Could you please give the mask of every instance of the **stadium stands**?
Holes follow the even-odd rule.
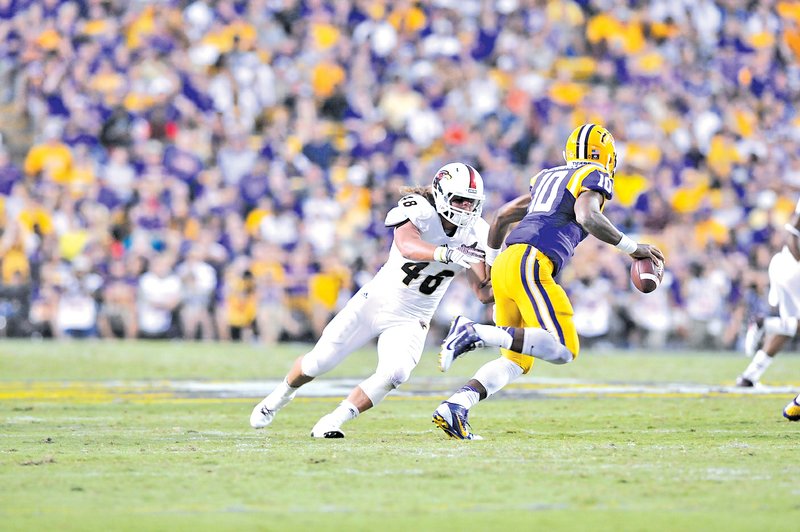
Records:
[[[750,312],[763,310],[767,264],[800,192],[800,120],[796,111],[800,89],[800,8],[796,3],[693,0],[616,1],[436,0],[429,2],[362,0],[145,1],[105,0],[0,0],[0,208],[2,272],[0,324],[7,335],[221,338],[307,339],[318,333],[327,316],[384,261],[389,239],[382,220],[403,185],[427,183],[437,167],[453,159],[472,163],[482,172],[489,193],[485,214],[524,190],[536,169],[560,162],[563,140],[577,124],[607,116],[622,155],[607,215],[627,232],[658,244],[669,259],[662,287],[647,297],[629,289],[627,258],[608,246],[583,245],[562,281],[569,288],[601,299],[602,324],[593,323],[596,309],[578,308],[583,336],[619,345],[736,346]],[[645,297],[650,313],[630,315]]]

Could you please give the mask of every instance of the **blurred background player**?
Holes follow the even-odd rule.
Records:
[[[474,439],[467,421],[469,409],[530,370],[534,357],[556,364],[571,362],[579,353],[579,340],[573,320],[573,310],[567,294],[554,278],[570,259],[576,246],[589,234],[622,250],[634,258],[647,258],[664,262],[661,250],[647,244],[638,244],[615,227],[602,212],[606,201],[612,199],[614,174],[617,158],[613,135],[603,127],[595,124],[584,124],[573,131],[567,139],[564,154],[566,165],[543,170],[531,179],[530,192],[508,203],[499,210],[489,230],[486,264],[490,268],[495,300],[495,326],[478,324],[462,316],[456,317],[442,345],[439,368],[446,372],[455,358],[477,347],[496,346],[501,348],[501,357],[482,366],[471,380],[437,408],[433,415],[433,422],[453,438]],[[517,227],[505,238],[509,226],[517,222]],[[507,248],[500,252],[504,239]]]
[[[310,352],[298,358],[283,382],[253,409],[249,423],[255,428],[263,428],[271,423],[276,413],[293,399],[298,388],[334,368],[351,353],[377,336],[378,365],[375,373],[359,384],[333,412],[322,417],[312,429],[312,437],[342,438],[342,424],[376,405],[391,391],[407,380],[420,359],[432,316],[454,276],[466,268],[470,285],[482,302],[491,301],[491,289],[483,286],[484,272],[483,261],[488,224],[480,217],[485,197],[482,177],[473,167],[460,163],[449,163],[437,172],[430,188],[411,189],[386,216],[385,225],[394,228],[394,238],[388,260],[372,281],[366,283],[325,328],[318,342]]]
[[[768,298],[770,306],[778,308],[778,316],[758,317],[749,325],[745,338],[745,353],[753,359],[737,380],[736,385],[742,387],[752,387],[756,385],[777,354],[798,332],[798,318],[800,318],[800,201],[798,201],[794,214],[789,222],[784,225],[788,235],[786,243],[780,251],[774,255],[769,264],[768,272],[770,284]]]

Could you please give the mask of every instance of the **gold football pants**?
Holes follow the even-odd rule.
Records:
[[[565,291],[552,277],[553,263],[549,258],[532,246],[524,244],[514,244],[505,249],[498,257],[493,265],[491,275],[495,301],[495,321],[498,326],[523,327],[538,327],[546,330],[565,346],[577,357],[579,350],[579,341],[573,320],[574,311]],[[534,357],[501,348],[501,355],[518,364],[526,374],[533,365]]]

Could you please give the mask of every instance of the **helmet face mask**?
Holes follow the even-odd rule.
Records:
[[[482,178],[478,172],[470,166],[462,163],[449,163],[438,170],[432,182],[432,189],[436,210],[440,215],[451,223],[459,227],[469,227],[481,216],[483,205],[485,199]]]
[[[576,162],[590,162],[600,164],[613,179],[617,158],[613,135],[605,128],[596,124],[585,124],[576,128],[568,137],[563,155],[567,163]]]

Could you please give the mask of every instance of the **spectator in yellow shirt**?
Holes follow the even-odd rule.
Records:
[[[255,336],[254,328],[257,311],[257,296],[252,272],[248,268],[240,273],[233,273],[229,278],[230,282],[225,301],[225,307],[230,338],[235,341],[248,340]]]
[[[335,254],[329,253],[321,259],[321,269],[319,273],[313,274],[309,282],[309,298],[311,310],[311,323],[315,337],[320,337],[323,330],[335,312],[341,291],[349,285],[351,277],[348,269]]]
[[[73,159],[70,149],[59,140],[60,128],[56,123],[48,123],[44,130],[44,141],[31,147],[24,161],[24,170],[27,175],[52,181],[61,184],[68,183]]]

